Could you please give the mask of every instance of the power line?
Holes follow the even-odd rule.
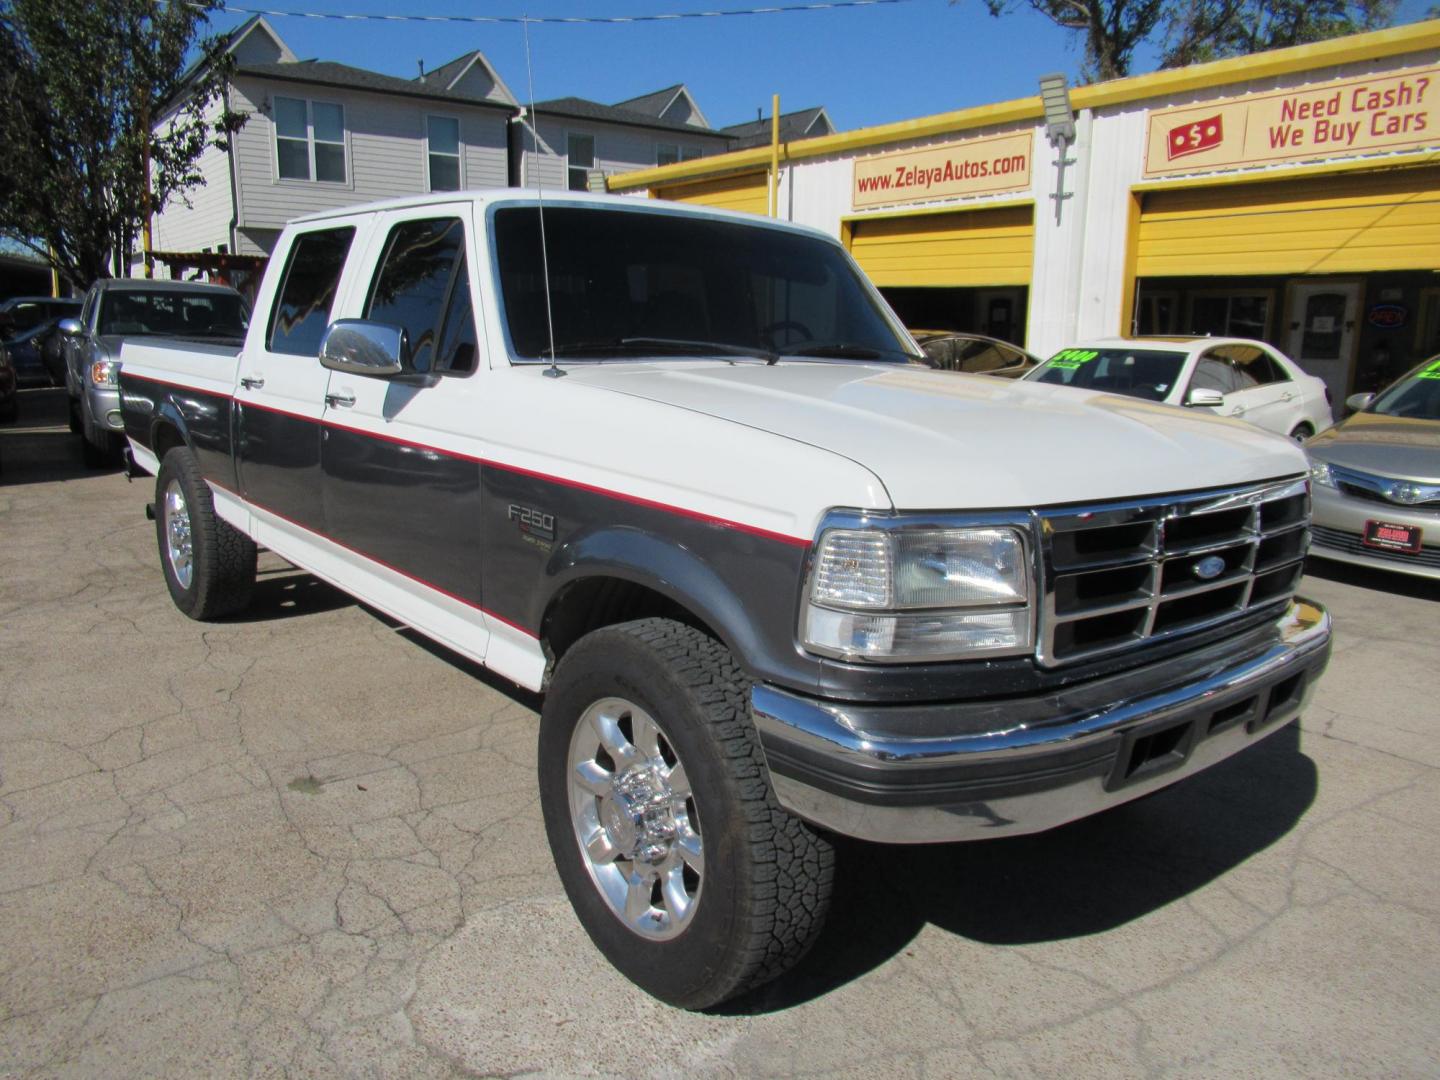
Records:
[[[270,9],[225,5],[222,10],[239,14],[341,21],[368,21],[502,24],[622,24],[819,11],[907,3],[911,0],[829,0],[825,2],[762,7],[746,9],[662,13],[627,16],[514,16],[436,15],[319,12]],[[195,8],[203,5],[191,3]]]

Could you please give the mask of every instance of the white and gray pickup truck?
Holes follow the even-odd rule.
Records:
[[[821,927],[834,877],[833,834],[899,844],[968,840],[1046,830],[1170,785],[1254,744],[1298,716],[1330,655],[1329,616],[1295,594],[1309,538],[1308,465],[1296,445],[1237,422],[1124,397],[926,370],[904,328],[838,242],[818,232],[753,217],[639,200],[510,191],[419,197],[302,218],[286,228],[266,272],[243,349],[143,342],[124,346],[119,376],[131,469],[157,475],[154,514],[164,578],[179,609],[197,620],[226,616],[248,603],[258,544],[518,684],[543,693],[538,784],[552,855],[581,923],[612,963],[651,994],[682,1007],[708,1007],[774,978],[801,957]]]

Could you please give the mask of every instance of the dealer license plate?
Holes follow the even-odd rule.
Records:
[[[1415,526],[1395,524],[1374,520],[1370,520],[1365,523],[1362,540],[1365,545],[1390,551],[1414,554],[1421,550],[1422,529]]]

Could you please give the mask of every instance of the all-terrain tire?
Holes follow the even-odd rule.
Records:
[[[578,641],[560,660],[542,709],[538,757],[541,803],[552,854],[571,903],[593,941],[615,967],[647,992],[672,1005],[693,1009],[716,1005],[780,976],[806,953],[823,927],[834,879],[834,852],[828,840],[778,806],[748,707],[748,682],[727,649],[705,633],[671,620],[652,618],[596,630]],[[703,871],[695,878],[693,908],[669,937],[644,931],[646,916],[660,924],[663,910],[639,918],[636,930],[602,890],[599,867],[581,840],[588,789],[572,780],[577,743],[583,745],[597,706],[608,707],[623,728],[627,706],[659,733],[661,752],[674,771],[682,763],[685,778],[679,818],[690,809],[703,850]],[[613,810],[595,795],[597,825]],[[600,752],[599,759],[612,761],[618,789],[624,765]],[[618,866],[645,869],[640,862],[620,860]],[[670,903],[656,887],[660,908]]]
[[[215,515],[211,493],[192,450],[177,446],[165,454],[157,477],[155,516],[159,553],[167,587],[177,608],[192,619],[211,620],[243,610],[249,603],[256,576],[257,548],[251,539]]]

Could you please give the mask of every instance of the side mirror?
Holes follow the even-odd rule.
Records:
[[[1352,395],[1346,399],[1346,406],[1357,413],[1365,408],[1374,400],[1375,395],[1372,393],[1362,393]]]
[[[318,357],[323,367],[343,373],[385,379],[413,373],[407,336],[404,328],[366,320],[342,319],[330,324],[321,343]]]
[[[71,317],[62,319],[57,324],[59,331],[67,337],[79,336],[82,332],[82,327],[80,323],[76,318]]]
[[[1219,407],[1224,405],[1224,394],[1220,391],[1208,388],[1192,388],[1187,395],[1183,405],[1190,407]]]

